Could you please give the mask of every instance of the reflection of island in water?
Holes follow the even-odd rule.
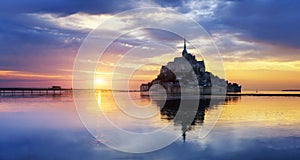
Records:
[[[210,72],[206,71],[204,60],[198,61],[195,56],[190,53],[188,53],[186,45],[186,41],[184,39],[184,48],[182,52],[182,57],[175,57],[173,62],[168,62],[166,66],[162,66],[159,74],[157,78],[146,84],[141,84],[140,89],[142,95],[147,95],[150,89],[156,90],[156,85],[160,85],[165,89],[166,93],[171,94],[185,92],[191,93],[196,90],[194,89],[199,87],[200,94],[209,94],[216,93],[223,94],[227,92],[241,92],[241,86],[236,83],[231,83],[217,76]]]
[[[174,122],[174,125],[181,125],[181,126],[183,141],[185,141],[186,137],[186,132],[193,130],[193,126],[197,125],[201,125],[204,123],[205,115],[205,114],[208,110],[210,106],[212,107],[238,101],[240,97],[226,97],[225,100],[221,98],[219,99],[215,98],[212,100],[211,96],[205,96],[198,101],[198,103],[193,103],[196,101],[187,99],[187,100],[176,99],[172,99],[162,100],[152,99],[153,102],[157,104],[160,108],[161,119],[163,119]],[[181,113],[179,117],[177,113],[178,113],[181,101],[185,101],[186,106],[181,106],[188,109],[180,109],[183,113]],[[189,108],[191,107],[196,107],[198,112],[194,113]],[[194,115],[194,118],[191,122],[190,117],[192,115]],[[194,106],[197,105],[199,106]]]

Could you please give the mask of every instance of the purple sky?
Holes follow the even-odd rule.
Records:
[[[0,87],[12,87],[62,85],[66,87],[71,87],[73,62],[80,46],[87,34],[101,22],[119,12],[141,7],[167,7],[175,10],[195,20],[202,25],[214,39],[222,55],[228,79],[243,84],[246,89],[253,90],[257,88],[267,90],[278,84],[288,83],[291,85],[281,85],[275,89],[293,88],[300,87],[297,82],[297,78],[300,78],[300,20],[300,2],[289,0],[282,1],[270,0],[257,1],[253,0],[204,1],[192,0],[175,1],[163,0],[129,1],[125,3],[121,0],[110,1],[96,0],[92,1],[80,0],[11,0],[0,2]],[[180,43],[180,39],[175,38],[166,34],[151,32],[151,36],[160,40],[167,40],[176,44]],[[131,39],[124,39],[123,43],[132,46],[139,45],[143,40]],[[250,77],[240,74],[250,71]],[[272,81],[267,79],[272,75]],[[284,74],[279,76],[275,73]],[[289,77],[295,75],[294,79]],[[248,81],[249,77],[253,81]],[[284,83],[284,79],[289,80]]]

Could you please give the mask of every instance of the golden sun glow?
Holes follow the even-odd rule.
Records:
[[[94,83],[95,88],[101,89],[105,88],[105,84],[106,86],[105,81],[103,78],[95,78]]]
[[[95,85],[103,85],[105,81],[103,79],[99,78],[98,78],[96,79],[95,80]]]

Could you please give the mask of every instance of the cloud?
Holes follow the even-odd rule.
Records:
[[[0,69],[5,70],[12,70],[29,72],[44,73],[50,72],[51,73],[57,72],[57,68],[62,69],[72,67],[72,62],[82,41],[87,33],[85,30],[79,30],[62,27],[44,18],[37,17],[36,15],[26,14],[18,14],[12,15],[0,16],[0,57]]]
[[[242,1],[197,1],[193,0],[183,1],[158,0],[146,1],[129,1],[127,4],[120,0],[114,1],[103,1],[99,0],[93,1],[74,1],[70,0],[38,1],[33,0],[21,1],[14,0],[10,1],[4,1],[0,2],[0,9],[2,14],[31,13],[47,13],[56,14],[59,16],[65,16],[72,15],[76,13],[97,14],[111,14],[145,5],[145,2],[151,6],[157,6],[173,8],[195,19],[205,26],[210,32],[218,32],[215,30],[227,30],[227,32],[240,32],[239,38],[249,40],[249,39],[271,43],[296,47],[300,47],[300,42],[298,36],[300,32],[298,29],[300,26],[298,10],[300,4],[296,1],[274,1],[270,0],[262,1],[252,1],[248,0]]]
[[[182,6],[184,2],[181,0],[175,0],[177,1],[171,0],[153,0],[154,3],[158,4],[163,7],[175,7]]]
[[[59,14],[63,16],[81,12],[92,14],[109,13],[114,13],[130,9],[132,9],[136,4],[132,1],[125,3],[121,0],[108,1],[98,0],[88,0],[90,1],[83,0],[79,0],[75,1],[71,0],[53,0],[49,1],[39,0],[25,0],[21,1],[17,0],[12,0],[8,1],[0,1],[0,13],[3,14],[29,13],[55,13]]]
[[[47,78],[63,78],[62,76],[54,75],[46,75],[33,73],[29,73],[17,71],[4,70],[0,70],[0,77],[4,79],[13,78],[11,79],[18,78],[42,78],[40,79]]]
[[[274,44],[275,45],[281,45],[295,47],[300,48],[300,42],[299,38],[300,30],[299,31],[300,25],[300,16],[299,11],[300,3],[297,1],[293,1],[289,0],[285,1],[271,1],[273,0],[259,1],[246,0],[244,1],[234,1],[219,3],[217,7],[214,12],[215,19],[213,22],[214,24],[222,27],[230,32],[240,32],[239,38],[247,40],[251,40]]]

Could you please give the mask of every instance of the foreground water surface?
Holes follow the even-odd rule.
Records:
[[[140,97],[138,93],[132,93],[132,97],[137,104],[144,105],[152,103],[159,109],[156,115],[152,117],[153,123],[141,124],[134,121],[126,122],[122,118],[114,101],[110,92],[102,92],[94,95],[100,104],[102,110],[115,124],[128,131],[146,132],[154,130],[167,125],[171,125],[175,134],[184,135],[179,137],[174,143],[160,150],[147,153],[137,154],[121,152],[109,148],[100,141],[96,140],[85,128],[78,116],[72,96],[68,95],[54,96],[38,96],[32,97],[28,96],[0,97],[0,159],[197,159],[300,159],[300,97],[290,97],[286,96],[266,97],[247,96],[235,97],[227,97],[224,102],[220,101],[210,106],[207,100],[202,100],[195,118],[192,124],[186,124],[181,121],[174,120],[178,108],[176,99],[162,104],[159,100],[154,101],[147,97]],[[208,135],[203,138],[199,138],[199,128],[210,119],[208,111],[215,107],[221,107],[222,111],[218,120],[215,126]]]

